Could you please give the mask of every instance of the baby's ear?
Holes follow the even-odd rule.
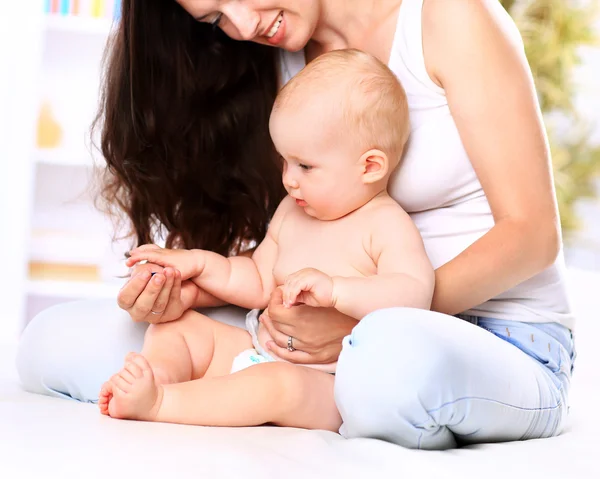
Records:
[[[362,179],[364,184],[370,184],[378,182],[385,178],[389,170],[389,161],[386,154],[380,150],[376,149],[373,149],[368,151],[361,156],[360,163],[363,167]]]

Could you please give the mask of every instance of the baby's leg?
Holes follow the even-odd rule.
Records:
[[[338,431],[342,421],[334,401],[334,376],[317,370],[283,362],[274,362],[255,365],[231,375],[201,379],[183,383],[164,385],[162,396],[157,399],[155,410],[155,421],[210,426],[252,426],[270,423],[282,426]]]
[[[146,334],[142,354],[149,362],[153,370],[155,378],[160,384],[177,383],[205,377],[224,375],[230,372],[233,358],[242,351],[252,347],[250,335],[245,330],[215,321],[190,309],[179,320],[150,326]]]
[[[251,338],[245,330],[217,322],[193,311],[188,311],[177,321],[151,326],[146,335],[142,355],[131,354],[127,356],[123,369],[113,376],[102,388],[99,399],[99,406],[102,413],[114,417],[143,419],[149,406],[144,402],[138,405],[136,397],[140,395],[154,404],[157,397],[157,385],[181,382],[199,378],[229,374],[234,356],[243,350],[251,347]],[[141,375],[140,363],[143,368],[150,367],[151,374]]]

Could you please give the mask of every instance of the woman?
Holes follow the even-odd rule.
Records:
[[[531,75],[516,27],[496,0],[389,0],[357,1],[315,0],[295,3],[290,0],[129,0],[123,2],[122,20],[110,51],[101,119],[103,129],[102,148],[108,167],[103,198],[129,215],[137,244],[152,242],[162,232],[168,245],[203,248],[230,254],[241,254],[262,237],[270,217],[281,196],[277,158],[267,134],[267,118],[277,89],[314,57],[332,49],[355,48],[369,52],[389,65],[407,90],[412,126],[410,145],[389,189],[392,196],[408,211],[419,228],[437,275],[432,311],[397,309],[378,311],[359,321],[332,311],[301,306],[284,309],[280,295],[273,294],[265,322],[274,340],[270,352],[297,364],[339,361],[335,387],[336,401],[344,422],[340,432],[347,437],[375,437],[413,448],[440,449],[468,443],[550,437],[561,432],[565,419],[574,348],[571,332],[574,322],[565,293],[560,230],[547,143]],[[147,265],[139,269],[119,294],[120,313],[110,304],[85,302],[62,305],[41,313],[25,330],[18,358],[20,375],[27,390],[94,401],[102,381],[110,375],[125,352],[139,349],[146,324],[174,320],[203,294],[175,271]],[[244,313],[229,311],[229,320]]]

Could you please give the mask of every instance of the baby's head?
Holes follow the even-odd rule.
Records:
[[[400,161],[410,131],[406,95],[395,75],[382,63],[371,55],[355,50],[336,50],[320,56],[310,63],[281,90],[275,102],[270,120],[270,132],[275,146],[284,160],[283,182],[287,191],[308,214],[322,220],[333,220],[344,216],[359,208],[386,189],[390,175]]]

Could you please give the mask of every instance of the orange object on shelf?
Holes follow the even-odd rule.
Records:
[[[51,106],[48,102],[44,102],[41,107],[40,114],[38,121],[37,136],[37,144],[38,148],[55,148],[59,146],[62,140],[63,131],[60,125],[54,117]]]
[[[100,281],[100,274],[98,265],[83,265],[65,264],[31,261],[29,264],[29,278],[33,280],[75,281],[88,282],[96,282]]]

